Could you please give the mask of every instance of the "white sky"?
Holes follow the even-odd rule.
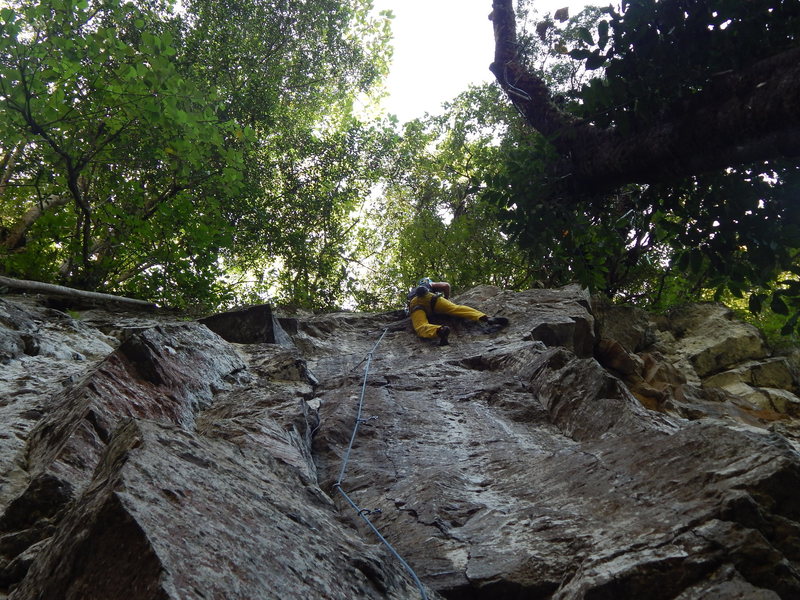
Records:
[[[493,80],[493,76],[488,68],[494,57],[494,42],[492,22],[487,19],[492,9],[492,0],[374,0],[375,11],[389,9],[396,15],[392,22],[394,54],[387,86],[390,96],[383,101],[387,112],[397,115],[402,123],[427,113],[439,114],[441,105],[466,89],[470,83],[480,83]],[[553,12],[564,6],[570,6],[570,15],[576,14],[586,4],[608,5],[611,0],[537,0],[534,5],[539,13]]]

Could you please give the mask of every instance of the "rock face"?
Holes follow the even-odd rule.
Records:
[[[512,325],[496,333],[452,319],[451,346],[442,347],[416,338],[402,312],[375,314],[340,313],[284,319],[262,307],[216,316],[203,323],[179,321],[165,314],[85,310],[68,314],[47,307],[44,297],[0,297],[0,409],[5,425],[0,447],[0,599],[325,598],[572,599],[635,598],[675,599],[800,598],[800,469],[797,382],[790,359],[771,355],[760,334],[717,305],[695,305],[656,319],[634,309],[596,304],[578,287],[513,293],[482,285],[455,299],[485,312],[509,317]],[[377,540],[364,518],[372,523],[421,580],[421,590],[399,559]]]

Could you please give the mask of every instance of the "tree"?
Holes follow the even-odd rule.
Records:
[[[312,309],[322,309],[342,305],[349,296],[364,248],[360,248],[361,240],[354,235],[362,219],[363,205],[385,170],[393,151],[393,134],[380,123],[369,125],[347,118],[336,127],[323,131],[295,131],[290,141],[285,131],[278,139],[280,146],[264,148],[263,158],[270,161],[252,168],[270,172],[239,223],[234,245],[224,254],[233,274],[245,281],[249,299],[267,298],[276,303]]]
[[[185,67],[226,98],[225,113],[250,126],[257,142],[246,150],[244,175],[247,185],[226,207],[226,220],[236,223],[231,243],[220,251],[226,270],[226,279],[234,283],[238,301],[268,300],[313,309],[328,308],[342,303],[350,277],[348,266],[354,258],[349,250],[354,215],[375,179],[386,139],[381,124],[367,125],[353,115],[353,104],[358,97],[366,97],[387,72],[389,19],[370,17],[371,3],[365,0],[338,1],[314,0],[302,4],[281,0],[215,2],[194,0],[187,4],[191,17],[185,25]]]
[[[313,141],[360,129],[350,115],[354,98],[369,91],[386,71],[386,19],[369,17],[369,0],[288,2],[283,0],[189,1],[178,15],[168,3],[109,0],[47,0],[39,3],[20,2],[0,11],[0,112],[2,181],[0,187],[0,270],[7,274],[141,296],[164,303],[213,305],[234,300],[233,276],[272,256],[302,255],[304,240],[283,235],[286,229],[277,220],[287,206],[309,204],[285,179],[320,178],[315,165],[328,150]],[[311,221],[327,213],[340,214],[350,200],[335,196],[302,212]],[[283,188],[288,194],[278,198],[274,190]],[[268,224],[257,231],[252,222]]]
[[[50,269],[51,277],[92,288],[121,275],[129,264],[141,270],[153,265],[141,259],[139,237],[167,205],[183,202],[216,178],[235,186],[237,157],[230,149],[237,125],[220,120],[214,111],[215,97],[201,94],[195,85],[178,74],[170,58],[175,54],[172,34],[166,29],[157,34],[141,29],[149,22],[160,22],[159,14],[127,4],[51,1],[3,9],[0,42],[0,97],[4,124],[19,138],[25,160],[17,162],[16,206],[26,209],[2,242],[6,249],[14,252],[7,264],[12,269],[27,270],[38,261],[40,276]],[[27,233],[47,215],[39,231],[45,235],[22,242]]]
[[[610,18],[599,23],[597,42],[586,31],[590,49],[575,49],[572,56],[584,59],[587,69],[605,68],[605,72],[582,92],[586,109],[581,115],[565,111],[556,104],[545,81],[528,71],[517,53],[517,38],[512,0],[497,0],[492,14],[496,41],[495,58],[491,68],[500,84],[531,125],[552,143],[561,159],[557,176],[569,178],[573,188],[596,191],[630,183],[654,183],[743,164],[800,154],[800,116],[795,108],[800,98],[800,46],[796,34],[800,27],[800,12],[796,3],[785,0],[761,0],[739,3],[716,0],[623,1],[623,13],[607,9]]]
[[[493,284],[512,289],[526,288],[534,284],[540,262],[532,263],[498,228],[498,207],[481,199],[487,185],[486,179],[505,151],[516,143],[513,108],[502,101],[501,92],[495,84],[470,88],[445,105],[442,115],[431,115],[406,123],[399,134],[380,195],[367,204],[367,217],[358,231],[358,237],[364,272],[363,282],[352,290],[361,310],[400,306],[409,285],[425,275],[448,280],[456,291],[482,284]]]
[[[534,131],[498,169],[489,194],[506,212],[506,229],[532,253],[549,253],[561,263],[561,280],[576,279],[615,298],[640,299],[658,307],[672,293],[671,300],[697,298],[710,289],[716,296],[749,294],[752,309],[768,304],[788,317],[787,328],[796,326],[800,312],[800,284],[793,281],[800,245],[800,216],[789,199],[797,194],[798,67],[800,6],[780,0],[733,3],[714,0],[641,0],[623,3],[621,13],[609,8],[578,27],[576,37],[559,36],[556,22],[548,17],[537,26],[537,33],[593,75],[572,89],[553,91],[553,82],[533,69],[527,37],[518,41],[511,1],[496,2],[493,17],[497,48],[492,71]]]

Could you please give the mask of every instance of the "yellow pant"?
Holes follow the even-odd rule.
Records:
[[[431,309],[432,300],[436,297],[429,291],[425,297],[414,297],[409,303],[409,310],[413,326],[418,336],[424,338],[435,338],[441,326],[429,323],[429,319],[432,314],[442,314],[476,321],[485,316],[482,312],[467,306],[455,304],[442,296],[436,298]]]

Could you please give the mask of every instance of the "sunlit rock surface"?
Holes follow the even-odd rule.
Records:
[[[421,579],[427,596],[455,599],[538,598],[772,599],[800,597],[800,470],[797,383],[792,360],[771,354],[761,335],[717,305],[693,305],[656,319],[636,309],[596,304],[578,287],[514,293],[483,285],[455,298],[485,312],[510,317],[511,325],[498,333],[453,320],[449,347],[416,339],[402,311],[378,314],[342,313],[286,317],[261,306],[212,318],[207,326],[163,313],[53,308],[45,297],[0,296],[0,594],[12,598],[331,598],[419,598],[423,595],[398,559],[387,550],[337,490],[337,481]],[[342,463],[353,431],[364,380],[362,420],[344,473]]]

